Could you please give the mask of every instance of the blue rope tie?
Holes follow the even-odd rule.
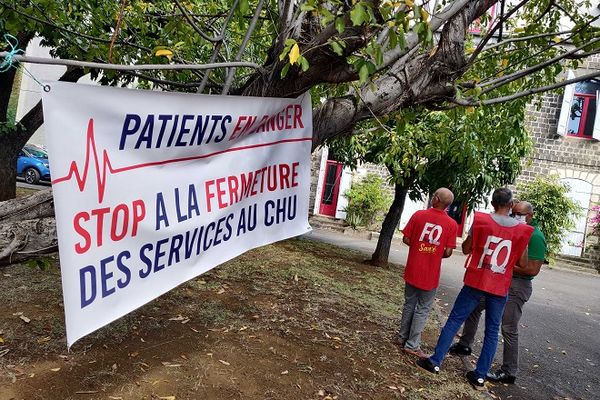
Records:
[[[10,50],[7,55],[5,55],[4,59],[0,65],[0,73],[6,72],[12,67],[14,67],[14,63],[19,62],[14,59],[15,55],[23,53],[23,50],[18,48],[18,39],[15,37],[7,33],[8,34],[4,34],[4,38],[10,47]]]

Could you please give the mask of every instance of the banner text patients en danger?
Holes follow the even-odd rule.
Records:
[[[275,114],[259,116],[253,115],[241,115],[234,121],[232,115],[154,114],[141,115],[137,114],[126,114],[122,129],[119,146],[120,150],[128,149],[178,147],[191,146],[222,142],[229,135],[228,140],[235,140],[251,134],[289,131],[304,127],[302,120],[302,106],[297,104],[290,104]]]

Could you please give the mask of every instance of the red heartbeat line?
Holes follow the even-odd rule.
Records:
[[[90,166],[90,156],[93,156],[94,162],[98,196],[99,203],[103,202],[108,174],[112,175],[131,170],[174,163],[203,159],[226,153],[256,148],[272,146],[277,144],[312,141],[312,138],[283,139],[278,141],[237,147],[197,156],[193,156],[167,160],[143,163],[117,168],[113,168],[106,148],[102,152],[102,162],[100,166],[100,159],[96,147],[94,134],[93,119],[90,118],[87,129],[85,161],[82,175],[76,161],[72,161],[68,172],[65,176],[52,180],[53,185],[70,180],[75,177],[80,193],[84,190],[86,185]]]

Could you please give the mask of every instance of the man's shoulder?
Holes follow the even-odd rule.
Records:
[[[545,236],[539,227],[539,226],[535,225],[537,226],[533,226],[534,230],[533,231],[532,236],[543,239],[545,242]]]

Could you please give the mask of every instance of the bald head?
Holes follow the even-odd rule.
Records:
[[[522,215],[526,215],[532,217],[533,215],[534,209],[532,204],[526,201],[520,201],[514,205],[512,209],[513,214]]]
[[[454,200],[454,194],[448,189],[443,187],[436,190],[432,198],[432,206],[439,209],[443,210],[447,208]]]

